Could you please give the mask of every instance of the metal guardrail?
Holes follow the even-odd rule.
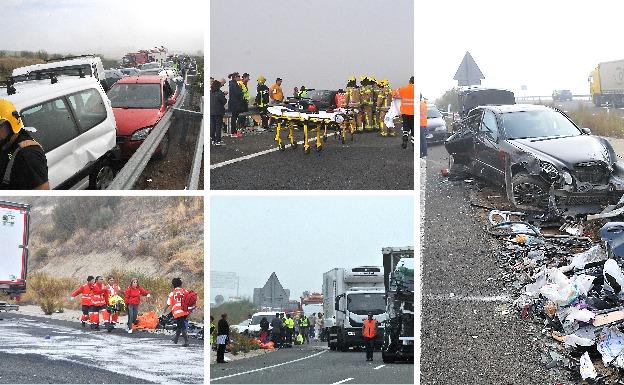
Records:
[[[198,136],[190,173],[187,185],[189,190],[198,190],[199,185],[199,181],[201,170],[203,165],[204,137],[204,131],[203,108],[204,98],[203,95],[200,99],[200,112],[202,116],[201,120],[201,124]]]
[[[517,96],[515,97],[516,101],[553,101],[552,95],[548,95],[544,96]],[[573,99],[578,100],[591,100],[591,95],[573,95]]]
[[[178,98],[172,109],[165,114],[152,130],[148,136],[120,171],[109,186],[107,190],[128,190],[133,188],[167,132],[171,123],[172,118],[176,110],[180,110],[180,106],[184,105],[185,100],[187,96],[187,89],[186,89],[188,73],[182,85],[181,97]],[[202,138],[202,150],[203,148],[203,136]],[[203,126],[203,118],[202,120],[202,128]]]

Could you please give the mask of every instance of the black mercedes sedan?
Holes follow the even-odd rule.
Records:
[[[611,145],[605,138],[591,135],[590,129],[577,127],[563,112],[546,106],[514,104],[516,105],[482,106],[472,109],[460,123],[458,131],[446,140],[445,145],[455,164],[466,166],[471,173],[505,189],[510,202],[520,210],[544,210],[555,205],[563,212],[587,213],[596,212],[608,204],[617,202],[624,192],[624,164],[619,162]]]

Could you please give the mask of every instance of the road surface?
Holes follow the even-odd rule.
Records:
[[[496,280],[500,272],[496,260],[495,251],[497,247],[484,230],[484,224],[478,216],[481,212],[471,206],[467,189],[462,182],[450,182],[441,177],[440,170],[448,165],[448,156],[442,144],[429,148],[426,166],[421,160],[421,172],[427,172],[423,186],[425,199],[420,204],[425,209],[423,226],[421,345],[421,384],[450,384],[454,383],[473,384],[544,384],[569,383],[568,373],[555,369],[549,371],[542,361],[543,351],[540,329],[530,322],[521,321],[509,307],[511,303],[504,284]]]
[[[313,145],[310,154],[304,155],[301,144],[295,149],[277,150],[274,138],[275,132],[249,133],[241,139],[224,138],[225,146],[217,147],[211,145],[210,154],[211,169],[210,174],[211,189],[216,190],[265,189],[324,190],[328,189],[353,190],[412,190],[414,185],[414,147],[410,144],[407,149],[401,149],[401,135],[393,137],[381,137],[378,132],[355,135],[353,143],[348,140],[343,146],[334,136],[328,137],[321,152],[316,152]],[[298,140],[302,139],[303,133],[299,130],[294,133]]]
[[[115,383],[119,384],[150,383],[204,383],[203,342],[192,338],[188,348],[173,344],[168,335],[158,335],[150,333],[141,333],[127,334],[123,329],[117,329],[111,333],[104,331],[93,331],[82,329],[77,322],[54,320],[22,315],[18,312],[0,313],[0,383]]]
[[[261,383],[265,384],[288,383],[308,384],[365,383],[391,383],[414,384],[414,367],[413,362],[408,362],[389,364],[384,364],[381,359],[381,352],[375,351],[373,362],[366,362],[365,357],[365,351],[358,351],[340,352],[328,350],[326,342],[314,342],[303,347],[295,346],[291,348],[281,349],[271,353],[251,358],[233,361],[226,364],[210,364],[210,383],[218,384],[231,383]]]

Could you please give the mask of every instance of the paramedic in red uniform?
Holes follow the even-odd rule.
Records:
[[[99,330],[99,323],[100,313],[105,307],[108,302],[108,291],[104,283],[102,276],[96,276],[95,283],[92,288],[92,301],[90,309],[90,327],[95,330]]]
[[[188,336],[186,328],[186,320],[190,312],[183,309],[182,302],[184,296],[189,293],[187,289],[182,288],[182,282],[180,278],[174,278],[172,281],[173,290],[168,297],[166,306],[162,314],[167,314],[167,310],[171,307],[171,312],[176,322],[176,334],[173,341],[177,345],[181,333],[184,340],[184,347],[188,347]]]
[[[70,297],[70,301],[73,301],[76,296],[81,295],[81,302],[82,312],[81,321],[82,327],[85,327],[87,321],[89,317],[90,308],[92,304],[91,299],[92,289],[94,282],[94,276],[88,276],[86,282],[80,286],[73,292],[72,292]]]
[[[114,327],[115,324],[118,323],[119,311],[113,310],[111,305],[108,300],[103,311],[103,316],[107,329]],[[114,277],[110,276],[107,279],[108,285],[105,286],[108,293],[109,299],[114,296],[118,295],[121,290],[118,284],[115,283]],[[112,312],[112,317],[110,316]]]

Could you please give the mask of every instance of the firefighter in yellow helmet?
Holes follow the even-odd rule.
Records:
[[[49,189],[47,162],[44,151],[40,144],[36,142],[24,128],[23,122],[14,105],[8,100],[0,98],[0,190],[18,190]]]
[[[348,78],[345,93],[345,106],[353,111],[354,117],[347,122],[349,128],[351,133],[358,131],[363,131],[362,112],[361,97],[360,90],[357,85],[355,77]]]
[[[378,83],[375,77],[371,76],[369,80],[372,92],[372,124],[373,130],[377,130],[380,126],[378,119],[378,110],[376,104],[377,99],[379,91]]]
[[[361,82],[362,86],[360,91],[362,100],[362,106],[364,117],[364,129],[367,131],[373,131],[373,113],[374,95],[370,79],[365,76]]]
[[[378,117],[377,118],[381,132],[381,136],[395,136],[394,130],[386,125],[384,121],[385,115],[389,111],[392,101],[392,91],[389,85],[389,81],[385,79],[378,82],[379,90],[377,96],[376,104]]]

